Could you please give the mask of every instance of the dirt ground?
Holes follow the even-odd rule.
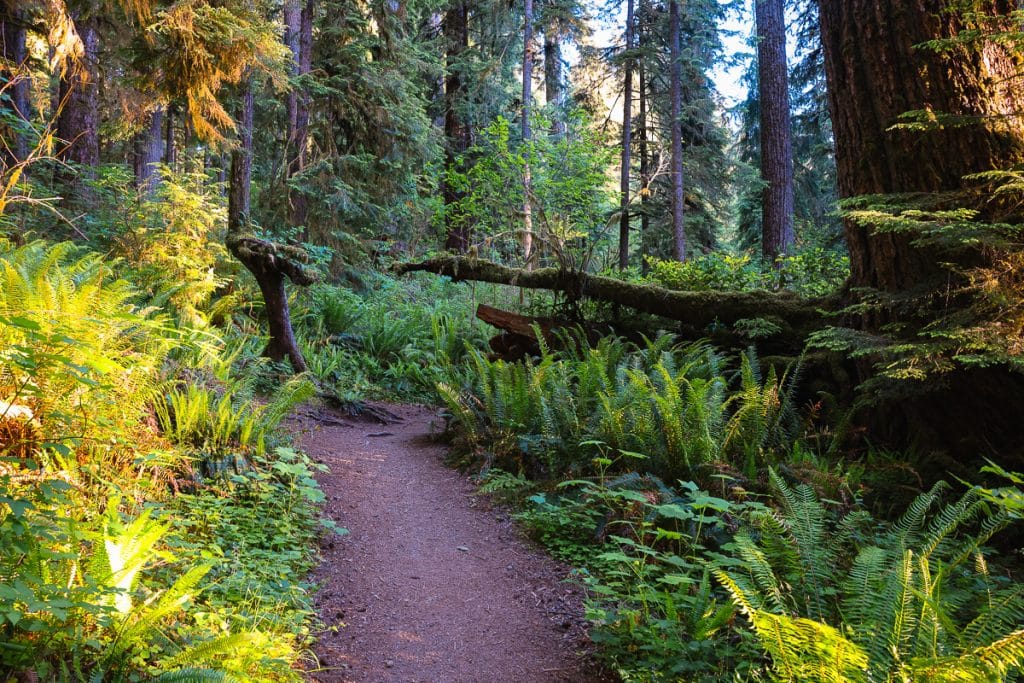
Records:
[[[303,410],[290,422],[303,449],[330,469],[319,478],[327,498],[325,513],[351,533],[325,539],[315,580],[320,584],[316,605],[327,628],[314,648],[321,669],[310,674],[310,680],[339,682],[452,683],[507,683],[592,682],[606,680],[588,655],[579,588],[566,581],[569,572],[526,541],[501,508],[492,508],[486,499],[475,495],[471,481],[443,465],[444,448],[430,439],[437,411],[418,406],[385,406],[401,419],[391,424],[351,419],[322,409]]]

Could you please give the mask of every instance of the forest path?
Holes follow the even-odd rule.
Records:
[[[501,510],[492,510],[467,479],[442,464],[445,449],[429,440],[436,411],[421,406],[387,406],[401,421],[388,425],[352,419],[318,409],[301,410],[289,423],[303,449],[330,469],[318,477],[327,498],[324,513],[351,533],[322,541],[322,561],[313,578],[321,585],[315,603],[327,628],[314,648],[322,670],[310,675],[311,681],[421,683],[521,683],[588,682],[600,680],[593,663],[580,653],[584,648],[579,588],[564,582],[566,570],[526,542]]]

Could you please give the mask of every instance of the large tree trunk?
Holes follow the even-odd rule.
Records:
[[[289,360],[295,372],[306,372],[307,365],[295,339],[290,319],[290,313],[285,282],[286,277],[299,285],[307,285],[315,281],[313,274],[304,267],[305,254],[299,249],[255,238],[249,234],[251,199],[252,145],[254,110],[253,82],[251,75],[243,81],[241,96],[242,102],[241,112],[237,122],[239,137],[236,149],[232,152],[228,208],[228,229],[226,244],[229,250],[254,276],[263,296],[269,327],[270,340],[263,354],[276,361]]]
[[[0,108],[8,110],[11,120],[29,121],[31,117],[30,91],[31,85],[25,65],[27,58],[25,17],[15,8],[17,4],[9,6],[9,0],[0,0],[0,55],[10,67],[0,65],[0,81],[6,86],[5,95],[7,99],[0,101]],[[9,136],[4,136],[9,142],[2,151],[5,163],[12,165],[25,159],[29,152],[27,135],[22,131],[15,131]]]
[[[683,158],[682,145],[681,114],[682,107],[681,75],[680,18],[678,0],[670,0],[670,19],[669,23],[670,55],[671,148],[672,220],[674,258],[678,261],[686,261],[686,238],[684,222]]]
[[[67,144],[61,155],[62,160],[79,165],[78,171],[89,176],[99,163],[99,147],[98,67],[99,37],[95,17],[76,18],[75,25],[82,42],[84,50],[79,64],[68,69],[60,80],[59,91],[60,112],[57,123],[57,136]],[[77,181],[75,176],[66,178],[73,184]]]
[[[952,0],[820,0],[819,16],[835,142],[839,192],[845,198],[868,194],[920,193],[960,195],[968,205],[972,201],[965,175],[1016,166],[1024,160],[1024,131],[1019,116],[1024,109],[1024,91],[1019,87],[1020,53],[991,43],[977,49],[956,46],[944,52],[915,47],[929,41],[958,36],[967,27]],[[876,442],[904,446],[911,438],[922,451],[943,451],[969,459],[985,453],[1021,453],[1020,417],[1024,408],[1024,380],[1003,368],[995,367],[982,370],[952,372],[921,387],[932,392],[908,392],[868,411],[864,418]],[[914,304],[878,311],[855,322],[873,330],[897,321],[914,340],[921,326],[949,313],[941,308],[963,304],[950,301],[946,292],[956,290],[956,264],[974,267],[988,264],[993,256],[981,250],[943,250],[915,245],[908,233],[881,232],[846,221],[845,230],[851,261],[851,286],[881,290],[894,302],[907,295]],[[965,117],[975,123],[936,126],[923,131],[891,128],[903,112],[925,110]],[[983,0],[973,5],[988,28],[1018,29],[1009,16],[1016,2]],[[985,215],[987,197],[973,206]],[[871,370],[861,365],[862,376]]]
[[[469,129],[462,117],[466,92],[464,69],[461,61],[469,47],[468,14],[468,4],[463,2],[453,7],[446,12],[443,22],[447,67],[444,90],[444,129],[446,144],[446,168],[456,170],[460,158],[469,147]],[[446,182],[443,188],[447,233],[445,248],[456,253],[465,253],[471,241],[471,228],[465,217],[456,215],[455,206],[461,199],[460,194]]]
[[[633,66],[634,4],[634,0],[627,0],[626,10],[625,57],[623,64],[624,77],[623,100],[623,122],[621,146],[620,191],[620,220],[618,266],[623,271],[628,267],[629,249],[630,211],[629,212],[632,132]]]
[[[762,213],[762,254],[768,261],[775,262],[778,257],[791,251],[794,241],[793,215],[794,210],[793,163],[785,31],[784,0],[756,0],[755,7],[758,48],[758,74],[761,120],[761,175],[766,184],[763,194]]]
[[[293,55],[292,78],[307,75],[312,68],[312,30],[314,7],[314,0],[288,0],[285,6],[286,27],[285,40]],[[306,168],[309,122],[309,96],[301,87],[293,87],[289,92],[286,104],[287,114],[287,135],[285,171],[287,179],[299,174]],[[294,226],[305,226],[308,218],[308,200],[302,192],[288,188],[289,223]]]
[[[175,134],[175,120],[176,108],[172,105],[168,105],[166,112],[165,121],[163,160],[168,167],[173,170],[177,162],[177,150]]]
[[[641,217],[640,248],[641,271],[645,274],[650,270],[647,258],[651,253],[649,242],[650,238],[650,226],[649,203],[650,192],[649,187],[651,182],[650,171],[650,158],[648,146],[648,115],[647,82],[644,60],[640,58],[638,66],[639,115],[638,128],[640,167],[640,198],[641,206],[640,213]]]
[[[300,42],[302,6],[302,0],[285,0],[283,6],[284,34],[283,43],[291,50],[292,59],[288,66],[289,75],[294,79],[299,74],[299,64],[301,59]],[[297,120],[298,92],[294,86],[288,91],[286,101],[286,126],[287,154],[291,155],[290,147],[293,143]]]
[[[156,172],[156,165],[162,161],[163,145],[162,139],[164,111],[164,107],[157,107],[147,118],[147,124],[135,136],[134,164],[135,182],[137,188],[149,194],[159,185],[159,178]]]
[[[523,36],[524,42],[522,76],[522,140],[524,147],[524,152],[528,155],[531,136],[532,88],[533,70],[533,0],[524,0],[524,27]],[[527,269],[532,268],[535,262],[534,253],[536,247],[533,243],[534,236],[531,195],[532,191],[532,179],[530,162],[527,155],[524,165],[523,182],[523,218],[522,245],[524,261]]]
[[[932,40],[955,36],[965,27],[948,0],[922,0],[911,4],[900,0],[821,0],[819,14],[835,142],[840,197],[874,194],[956,191],[965,187],[964,175],[1011,167],[1024,160],[1024,140],[1018,114],[1024,110],[1024,89],[1019,88],[1019,57],[991,44],[981,53],[961,48],[944,53],[914,46]],[[932,251],[915,247],[907,234],[872,234],[870,230],[847,221],[845,231],[851,259],[852,285],[894,292],[910,289],[946,275]],[[989,122],[970,126],[947,126],[928,132],[889,129],[904,112],[924,109],[985,119]],[[978,9],[988,16],[1007,15],[1016,3],[986,1]]]
[[[564,134],[566,130],[564,117],[565,97],[565,87],[563,74],[562,59],[560,20],[556,17],[551,20],[545,29],[544,37],[545,100],[552,112],[552,133],[556,136]]]

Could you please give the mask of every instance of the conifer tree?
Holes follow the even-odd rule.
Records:
[[[782,0],[755,0],[755,7],[758,61],[758,84],[760,92],[760,151],[761,173],[765,185],[762,206],[762,255],[770,262],[775,262],[779,256],[791,252],[794,242],[793,217],[794,208],[793,169],[787,57],[785,43],[786,25]]]

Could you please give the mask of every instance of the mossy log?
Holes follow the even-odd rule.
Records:
[[[587,299],[621,305],[645,313],[681,322],[695,329],[705,331],[720,325],[731,325],[739,320],[759,318],[774,322],[780,329],[774,337],[791,341],[797,347],[812,332],[827,325],[825,311],[837,305],[828,299],[808,299],[791,292],[675,291],[655,285],[625,282],[614,278],[555,268],[544,268],[528,271],[466,256],[447,256],[396,266],[396,273],[428,272],[449,277],[456,281],[474,281],[564,292],[572,299]]]

